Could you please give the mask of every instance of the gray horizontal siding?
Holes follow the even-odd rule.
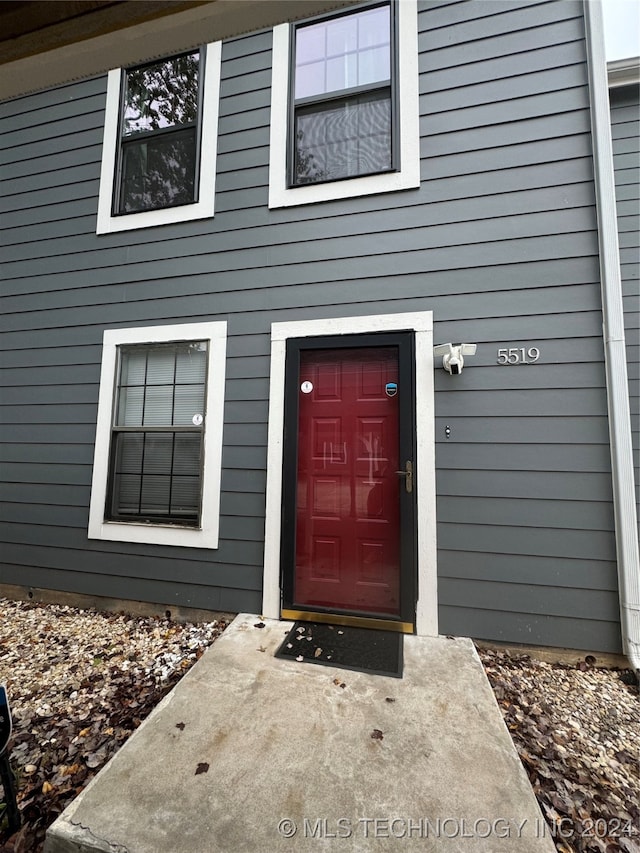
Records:
[[[563,617],[578,604],[578,608],[585,617],[594,620],[605,615],[613,622],[616,618],[618,607],[616,591],[606,593],[602,591],[565,589],[554,586],[553,602],[549,603],[550,588],[534,587],[501,584],[484,581],[471,581],[465,578],[464,580],[448,579],[443,582],[449,595],[459,601],[461,607],[491,610],[495,609],[496,602],[502,600],[506,594],[510,597],[513,612],[526,613],[534,617],[539,616]],[[602,607],[602,600],[606,600],[606,607]]]
[[[526,472],[514,471],[488,472],[481,470],[452,470],[437,473],[438,495],[472,496],[480,499],[503,498],[526,498],[549,500],[592,501],[597,495],[601,502],[609,503],[611,499],[611,480],[610,475],[597,472],[562,472],[544,471]],[[522,526],[528,526],[528,516],[523,512],[521,522]],[[610,516],[604,520],[607,525],[612,525]]]
[[[460,199],[429,206],[409,204],[399,207],[394,221],[385,225],[383,212],[379,210],[362,211],[362,218],[352,222],[345,214],[336,213],[333,218],[326,217],[328,226],[333,225],[334,231],[327,234],[327,238],[343,233],[355,235],[354,228],[360,229],[359,233],[398,231],[416,228],[416,207],[421,213],[419,221],[422,228],[426,226],[439,227],[432,237],[441,237],[447,233],[446,226],[462,222],[489,220],[484,227],[491,228],[491,220],[501,216],[533,215],[555,209],[555,205],[561,205],[568,211],[579,208],[589,207],[589,195],[584,185],[559,184],[545,189],[515,190],[507,197],[491,198],[491,209],[487,209],[487,200],[482,198]],[[65,239],[63,231],[56,235],[59,239],[51,239],[50,226],[32,222],[24,227],[20,242],[12,246],[8,243],[3,255],[3,261],[19,260],[26,245],[33,258],[79,255],[91,262],[91,250],[96,250],[95,239],[90,230],[91,222],[87,222],[87,230],[85,235],[71,234]],[[300,222],[290,213],[290,220],[280,219],[274,230],[274,244],[287,244],[286,228],[293,228],[297,241],[313,238],[314,219],[320,218],[317,211],[306,221]],[[264,242],[264,235],[260,226],[248,227],[245,215],[228,213],[227,225],[238,231],[236,239],[244,238],[247,244],[254,246]],[[156,235],[150,235],[148,252],[154,246],[162,253],[174,252],[189,254],[181,245],[183,237],[164,241]],[[135,235],[126,232],[120,240],[110,237],[108,242],[122,252],[123,248],[137,245]],[[197,232],[205,227],[193,225],[189,241],[191,245],[199,248]],[[588,137],[578,139],[585,154],[588,149]],[[562,226],[570,232],[576,226],[570,221]],[[574,138],[570,147],[575,156],[577,142]],[[39,209],[24,207],[34,211],[34,221],[38,219]],[[25,203],[23,198],[13,200],[13,205]],[[530,162],[526,149],[522,158]],[[22,192],[18,189],[13,195],[22,196]],[[215,252],[217,246],[212,246],[210,251]],[[412,198],[407,194],[405,202]]]
[[[5,521],[14,524],[26,524],[49,525],[53,524],[60,527],[86,528],[88,520],[88,509],[83,506],[57,506],[29,501],[28,514],[25,514],[25,507],[15,500],[3,506],[3,517]],[[256,518],[262,520],[264,512],[264,498],[260,495],[239,494],[225,492],[222,496],[222,503],[224,511],[224,518],[229,520],[230,525],[233,519],[241,519],[235,523],[243,523],[246,518],[252,519]],[[250,538],[259,539],[262,534],[254,525],[253,534]]]
[[[470,496],[449,496],[441,495],[438,499],[438,517],[442,523],[457,524],[459,519],[465,519],[465,523],[498,526],[518,526],[523,516],[527,516],[530,527],[538,529],[549,528],[580,530],[612,530],[612,521],[607,514],[606,506],[601,502],[579,500],[571,501],[567,500],[563,501],[553,499],[539,500],[533,499],[495,498],[488,504],[481,503]]]
[[[576,235],[574,251],[579,254],[587,240],[591,221],[588,208],[575,208],[565,211],[554,232],[547,213],[523,214],[517,217],[498,217],[475,225],[473,239],[464,240],[456,227],[433,222],[419,228],[385,228],[384,217],[379,216],[371,223],[371,231],[345,235],[338,220],[326,224],[328,233],[320,239],[314,235],[311,224],[274,226],[273,241],[269,241],[264,234],[253,234],[249,242],[244,231],[229,237],[229,243],[218,254],[204,253],[201,238],[184,238],[175,245],[162,243],[138,246],[131,260],[135,273],[142,277],[157,275],[168,264],[170,274],[184,258],[192,258],[197,271],[199,262],[214,261],[214,269],[207,268],[207,272],[230,271],[228,251],[243,251],[246,256],[246,268],[271,266],[269,255],[277,247],[279,265],[319,262],[330,244],[335,257],[353,260],[360,257],[372,258],[380,254],[393,260],[395,254],[416,253],[426,261],[430,252],[438,253],[449,267],[448,251],[453,247],[463,266],[481,263],[478,252],[504,255],[504,261],[516,263],[516,259],[538,256],[539,260],[557,254],[564,235]],[[86,274],[96,268],[96,262],[103,256],[100,272],[113,273],[116,280],[125,276],[127,252],[120,247],[33,260],[30,279],[39,275],[53,275]],[[6,278],[19,279],[24,271],[22,262],[3,263]],[[374,235],[381,235],[372,248],[370,237]],[[295,244],[287,240],[287,233],[296,239]],[[545,254],[544,243],[550,244]],[[465,265],[465,254],[469,256]]]
[[[614,141],[614,169],[616,188],[623,299],[631,415],[632,445],[634,452],[634,466],[637,510],[640,518],[640,348],[640,285],[638,267],[640,251],[640,88],[637,84],[610,90],[612,136]]]
[[[192,607],[227,612],[260,612],[262,600],[261,591],[233,587],[231,580],[223,587],[214,585],[209,582],[195,584],[188,579],[176,584],[175,573],[167,580],[156,576],[141,579],[134,574],[120,579],[109,573],[100,574],[88,569],[82,572],[75,572],[68,570],[77,560],[77,555],[70,555],[70,560],[59,568],[52,566],[45,553],[45,565],[3,562],[2,583],[18,586],[51,589],[72,593],[110,598],[124,597],[130,600],[159,603],[163,606],[175,606]]]
[[[615,555],[615,545],[612,532],[596,531],[572,530],[551,528],[525,528],[521,525],[516,528],[485,524],[477,525],[458,523],[441,523],[439,527],[439,545],[444,550],[459,550],[459,541],[472,540],[476,551],[493,555],[500,554],[511,555],[515,558],[522,556],[531,556],[554,557],[579,559],[612,560]]]
[[[467,316],[469,304],[477,304],[477,315],[491,321],[500,315],[518,318],[547,316],[549,324],[539,334],[546,340],[556,337],[563,319],[588,336],[596,329],[598,287],[583,284],[573,287],[568,285],[558,289],[557,298],[546,314],[541,314],[540,301],[546,291],[540,288],[515,289],[507,294],[488,291],[481,296],[461,292],[442,297],[442,320],[457,320]],[[378,278],[360,280],[352,279],[348,290],[344,290],[344,279],[329,283],[312,298],[304,285],[280,285],[268,293],[258,286],[258,280],[251,280],[251,286],[216,294],[215,305],[220,312],[242,314],[242,331],[249,334],[263,328],[263,318],[266,313],[298,307],[308,307],[310,302],[316,307],[358,303],[368,293],[370,302],[389,301],[388,279]],[[36,310],[29,312],[34,328],[43,334],[43,342],[54,342],[60,330],[56,321],[67,315],[67,328],[86,328],[85,320],[96,320],[98,312],[102,314],[104,323],[118,323],[120,305],[98,304],[62,309]],[[177,308],[183,316],[197,316],[211,311],[212,298],[210,293],[168,297],[163,300],[152,300],[152,285],[143,300],[122,300],[127,304],[129,321],[143,324],[151,307],[162,310],[167,317],[177,316]],[[12,345],[18,348],[25,343],[24,332],[15,330],[15,315],[7,313],[1,320],[2,331]],[[425,282],[406,280],[406,299],[421,300]],[[585,301],[579,318],[571,311],[572,299],[577,293]],[[240,292],[248,302],[250,310],[236,310]],[[520,337],[532,337],[525,332]],[[94,292],[100,298],[100,289]],[[26,342],[28,347],[32,342],[32,338]],[[564,337],[564,329],[559,333]]]
[[[615,565],[607,572],[602,572],[602,564],[599,560],[552,557],[531,556],[521,555],[515,564],[510,554],[479,554],[472,564],[464,558],[464,552],[450,549],[443,557],[447,576],[453,579],[469,579],[475,581],[503,582],[506,577],[510,583],[525,586],[556,586],[568,589],[585,589],[615,592],[617,588],[617,581]]]
[[[5,278],[0,373],[3,403],[2,424],[4,582],[233,610],[260,610],[271,321],[423,310],[434,311],[436,341],[469,340],[480,345],[461,377],[453,379],[436,370],[436,437],[441,631],[521,642],[614,649],[619,645],[608,453],[597,248],[582,10],[577,1],[531,2],[491,1],[420,5],[421,190],[268,211],[268,183],[271,33],[263,32],[224,42],[215,219],[96,238],[95,227],[106,79],[101,77],[1,105],[3,161],[2,273]],[[221,513],[221,546],[216,552],[97,542],[85,538],[103,329],[224,318],[229,325]],[[496,365],[499,346],[539,346],[538,365],[506,368]],[[623,134],[614,141],[623,155],[634,154]]]
[[[520,642],[529,645],[551,646],[614,653],[620,653],[619,628],[613,620],[593,620],[554,614],[531,614],[528,605],[524,612],[504,611],[497,607],[497,601],[492,609],[482,609],[474,604],[469,607],[441,605],[439,609],[440,622],[448,625],[452,633],[506,643]],[[544,600],[553,600],[555,587],[549,587]],[[575,598],[571,605],[571,612],[577,611]]]

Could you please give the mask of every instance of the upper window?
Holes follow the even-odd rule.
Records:
[[[196,170],[198,159],[201,101],[200,83],[202,76],[203,50],[124,72],[117,175],[117,191],[114,195],[113,215],[170,207],[197,201]]]
[[[134,329],[105,331],[89,525],[89,538],[207,547],[217,547],[226,328],[225,322]]]
[[[388,171],[393,168],[392,120],[393,108],[392,73],[393,59],[390,6],[387,4],[323,21],[294,27],[294,88],[292,132],[292,171],[289,184],[294,185],[335,180]]]
[[[270,173],[270,207],[278,207],[415,187],[419,186],[419,119],[417,57],[417,13],[415,0],[372,5],[297,24],[284,24],[274,28]]]
[[[220,44],[216,43],[184,54],[130,69],[119,69],[109,73],[97,231],[103,233],[213,216],[219,79],[220,73]]]

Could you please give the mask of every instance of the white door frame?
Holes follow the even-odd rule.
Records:
[[[271,359],[266,496],[265,542],[262,614],[266,617],[279,619],[281,610],[280,565],[282,487],[286,341],[291,338],[362,334],[380,332],[412,331],[415,337],[416,479],[417,490],[418,594],[416,618],[416,634],[437,636],[438,632],[437,589],[435,459],[433,351],[433,315],[431,311],[424,312],[323,319],[273,323],[271,327]]]

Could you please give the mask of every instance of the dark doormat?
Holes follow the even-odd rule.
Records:
[[[403,637],[402,633],[310,622],[296,622],[276,653],[276,657],[291,659],[301,662],[320,664],[375,674],[402,678],[403,660]]]

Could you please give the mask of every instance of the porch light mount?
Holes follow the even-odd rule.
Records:
[[[448,343],[434,346],[434,357],[442,356],[442,365],[445,371],[452,375],[459,375],[463,369],[465,356],[472,356],[476,354],[477,344],[457,343]]]

